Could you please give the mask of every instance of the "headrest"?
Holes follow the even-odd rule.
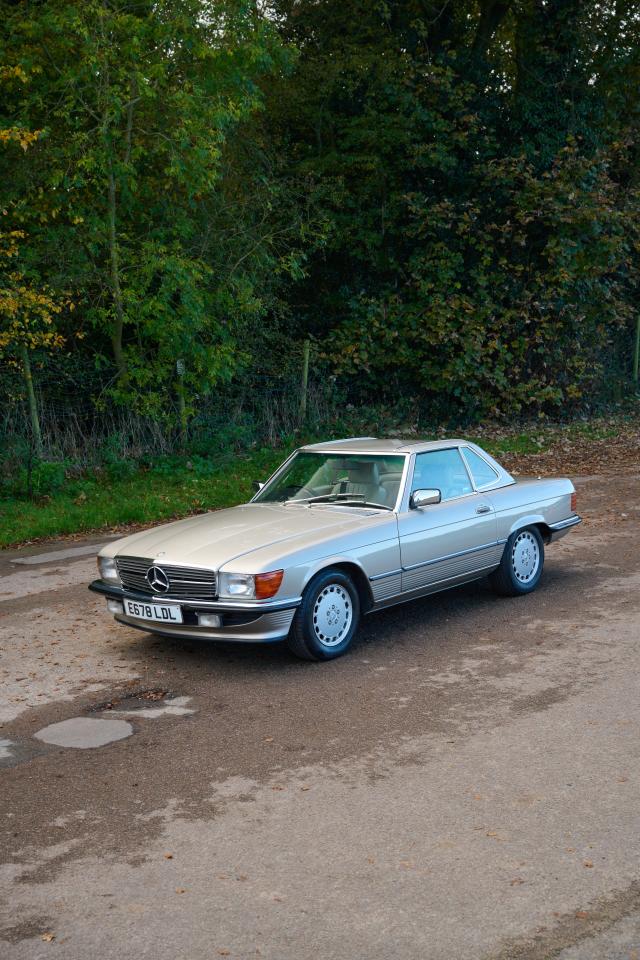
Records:
[[[371,461],[367,462],[357,461],[358,462],[346,463],[350,482],[355,483],[379,484],[379,472],[377,463]]]

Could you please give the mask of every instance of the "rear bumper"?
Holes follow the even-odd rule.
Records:
[[[582,517],[575,515],[566,519],[553,524],[549,524],[549,528],[551,531],[551,541],[553,542],[564,536],[573,528],[582,522]]]
[[[172,626],[127,616],[123,613],[115,613],[114,617],[117,622],[145,631],[178,638],[242,642],[272,642],[284,639],[287,635],[301,598],[272,601],[235,602],[174,599],[167,596],[151,596],[138,593],[97,580],[89,584],[89,589],[110,599],[121,601],[125,598],[142,602],[171,603],[180,604],[185,622]],[[199,626],[197,613],[218,613],[222,622],[220,627]]]

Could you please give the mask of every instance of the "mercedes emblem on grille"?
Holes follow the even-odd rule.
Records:
[[[168,591],[170,584],[169,578],[163,570],[159,567],[154,565],[149,568],[146,573],[146,578],[149,585],[154,592],[164,593]]]

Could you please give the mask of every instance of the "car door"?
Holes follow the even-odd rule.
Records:
[[[443,585],[449,580],[472,579],[480,571],[494,567],[499,563],[501,548],[497,543],[496,515],[492,503],[487,496],[475,490],[464,462],[457,447],[416,453],[410,490],[437,489],[441,491],[441,502],[412,510],[407,502],[398,519],[402,572],[402,592],[408,592]]]

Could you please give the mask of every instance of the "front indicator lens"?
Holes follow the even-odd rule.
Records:
[[[103,556],[98,556],[97,559],[98,569],[102,580],[108,583],[121,585],[121,581],[117,570],[115,558]]]
[[[267,599],[273,597],[278,590],[282,582],[284,570],[280,569],[275,571],[255,575],[255,596],[259,599]]]

